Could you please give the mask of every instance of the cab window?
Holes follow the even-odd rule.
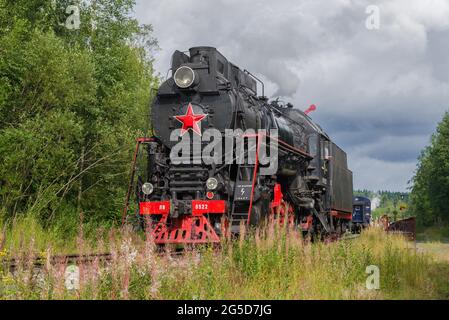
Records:
[[[329,141],[323,141],[322,146],[322,158],[324,159],[328,159],[330,156],[330,148]]]
[[[318,153],[318,137],[315,135],[311,135],[309,138],[309,152],[312,157],[316,157]]]

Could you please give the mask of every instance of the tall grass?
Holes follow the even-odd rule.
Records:
[[[56,218],[52,224],[44,225],[36,215],[29,213],[30,214],[18,215],[13,219],[5,220],[0,218],[0,248],[5,252],[16,253],[22,251],[24,246],[29,247],[30,243],[35,251],[41,252],[51,248],[53,254],[61,254],[78,253],[80,248],[77,243],[81,237],[90,250],[97,251],[96,243],[107,238],[108,229],[93,223],[81,223],[79,218],[73,215],[61,216]]]
[[[174,257],[169,254],[158,254],[152,242],[127,230],[109,232],[106,239],[102,238],[96,244],[96,250],[109,250],[113,259],[104,266],[98,261],[80,266],[79,289],[70,291],[64,286],[66,265],[46,265],[38,274],[34,274],[30,256],[36,255],[35,242],[31,240],[19,250],[29,253],[25,255],[10,251],[5,255],[18,258],[21,266],[12,274],[3,268],[0,283],[0,297],[4,299],[242,299],[431,299],[446,298],[449,291],[447,279],[449,267],[435,262],[432,257],[416,251],[406,240],[396,235],[388,235],[377,229],[366,230],[359,239],[341,241],[329,244],[305,242],[298,233],[270,226],[234,241],[224,241],[220,250],[209,247],[192,249],[180,257]],[[380,271],[380,290],[367,290],[365,283],[368,276],[365,272],[368,265],[377,265]],[[76,249],[81,253],[92,249],[80,235],[76,243]],[[53,253],[50,245],[42,255],[47,258]]]

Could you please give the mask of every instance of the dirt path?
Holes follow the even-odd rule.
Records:
[[[416,244],[415,243],[418,252],[422,252],[430,254],[434,256],[439,260],[445,261],[449,262],[449,243],[435,242],[425,242],[417,241]]]

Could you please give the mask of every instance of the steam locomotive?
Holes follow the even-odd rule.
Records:
[[[148,232],[157,244],[190,244],[219,242],[221,237],[231,234],[237,234],[244,228],[258,225],[269,219],[281,224],[288,224],[310,236],[339,234],[346,231],[352,218],[352,173],[347,166],[347,156],[305,112],[276,100],[269,102],[264,95],[263,83],[248,71],[241,69],[227,60],[215,47],[193,47],[186,53],[175,50],[171,63],[172,77],[162,83],[152,106],[150,119],[154,136],[138,141],[145,146],[145,167],[138,176],[136,189],[139,215],[144,221]],[[264,163],[260,161],[262,152],[268,155],[268,151],[277,151],[277,156]],[[217,150],[226,149],[225,153],[216,152],[210,145],[213,141]],[[240,144],[227,142],[235,138],[240,138]],[[262,95],[258,96],[258,82],[262,88]],[[255,155],[256,161],[247,160]]]

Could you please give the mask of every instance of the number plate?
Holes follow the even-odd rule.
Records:
[[[198,215],[210,213],[225,213],[225,201],[223,200],[192,200],[192,215]]]
[[[158,202],[141,202],[140,205],[140,213],[141,215],[162,214],[166,214],[170,213],[170,201],[160,201]]]

